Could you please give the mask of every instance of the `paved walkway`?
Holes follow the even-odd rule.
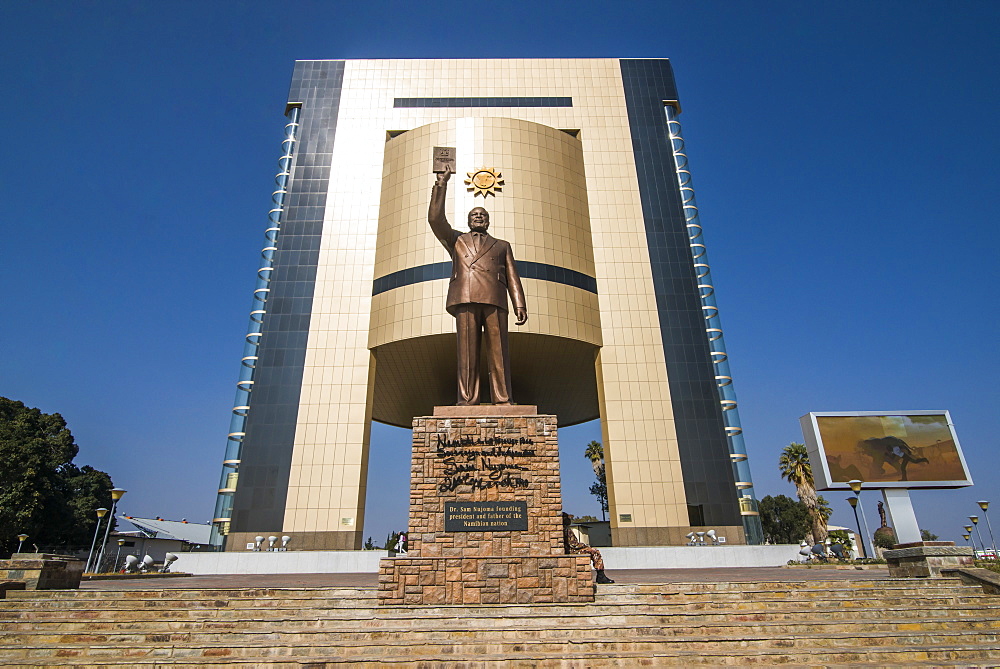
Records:
[[[81,589],[94,590],[219,589],[228,588],[278,587],[351,587],[374,588],[377,584],[377,573],[347,573],[343,574],[240,574],[97,581],[82,582]],[[836,579],[874,580],[888,578],[888,569],[852,569],[761,567],[745,568],[616,570],[608,569],[607,574],[618,583],[680,583],[726,581],[802,581]]]

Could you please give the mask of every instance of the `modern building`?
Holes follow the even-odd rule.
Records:
[[[560,426],[601,418],[614,546],[681,545],[690,531],[713,528],[732,543],[761,542],[747,461],[677,116],[681,110],[667,59],[486,59],[482,60],[325,60],[296,62],[286,108],[288,121],[258,281],[214,521],[217,542],[239,551],[257,535],[291,534],[299,549],[359,549],[362,541],[371,420],[409,428],[412,417],[455,402],[454,321],[444,310],[451,261],[426,224],[434,147],[455,147],[458,172],[450,183],[447,211],[451,224],[464,228],[467,210],[482,204],[491,214],[491,233],[512,243],[528,301],[529,323],[510,334],[515,401],[558,416]]]

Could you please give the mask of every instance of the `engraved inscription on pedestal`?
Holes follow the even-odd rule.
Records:
[[[512,502],[445,502],[445,532],[496,531],[526,531],[528,527],[527,504],[521,500]]]
[[[449,407],[449,415],[417,417],[413,422],[413,451],[409,527],[409,553],[404,557],[382,559],[380,566],[378,601],[380,605],[409,605],[570,602],[592,602],[595,594],[588,555],[566,555],[563,544],[556,416],[537,414],[535,407],[476,407]],[[473,415],[453,415],[463,408]]]

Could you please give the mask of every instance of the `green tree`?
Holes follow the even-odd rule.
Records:
[[[16,535],[22,532],[29,535],[28,543],[46,547],[87,548],[98,520],[94,511],[98,507],[112,508],[111,491],[113,484],[109,476],[88,466],[80,468],[72,463],[79,450],[63,418],[58,414],[45,414],[20,402],[0,397],[0,552],[10,552],[17,548]]]
[[[846,530],[831,530],[828,535],[832,542],[841,544],[847,548],[851,548],[850,533]]]
[[[894,529],[890,527],[881,527],[874,532],[874,543],[877,548],[890,549],[898,542]]]
[[[774,544],[781,544],[798,543],[810,533],[811,527],[811,517],[808,509],[802,502],[794,500],[784,495],[766,496],[759,501],[758,510],[764,536],[767,541]]]
[[[601,443],[596,441],[592,441],[586,446],[585,455],[591,462],[597,481],[589,487],[589,492],[597,498],[600,504],[602,513],[602,520],[606,520],[606,513],[609,509],[607,484],[606,479],[603,447]]]
[[[599,470],[604,469],[604,452],[602,444],[597,441],[592,441],[586,445],[585,456],[591,461],[595,476],[599,476]]]
[[[812,543],[824,541],[827,535],[827,524],[826,519],[819,507],[811,466],[805,446],[800,443],[793,443],[783,449],[779,462],[779,467],[782,477],[795,485],[798,498],[809,510],[811,521],[811,536],[806,539]]]
[[[920,532],[922,541],[937,541],[939,538],[939,536],[925,529],[921,529]]]

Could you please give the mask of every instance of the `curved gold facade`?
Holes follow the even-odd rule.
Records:
[[[583,151],[577,133],[518,119],[495,117],[491,118],[460,118],[426,125],[392,136],[386,142],[374,267],[375,284],[368,343],[376,359],[373,419],[408,427],[413,416],[431,414],[433,406],[455,403],[455,320],[444,310],[448,283],[442,263],[450,264],[450,258],[427,224],[433,146],[456,147],[457,164],[463,168],[493,168],[503,176],[503,189],[494,196],[479,196],[465,186],[465,171],[451,177],[446,212],[454,228],[465,230],[468,210],[482,205],[490,212],[490,234],[510,242],[521,270],[530,315],[526,326],[511,326],[510,342],[515,402],[538,405],[541,412],[559,415],[560,424],[569,425],[599,417],[594,361],[602,341]]]

